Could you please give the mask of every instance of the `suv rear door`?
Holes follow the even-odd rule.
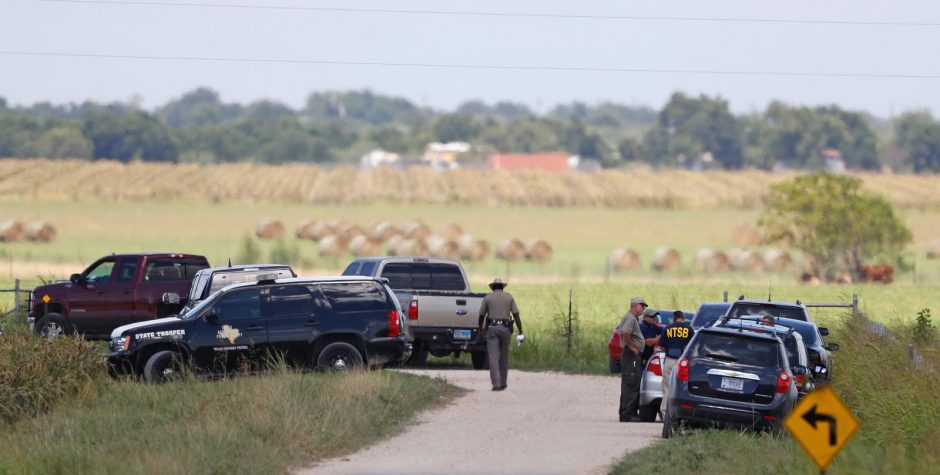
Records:
[[[693,395],[761,404],[770,404],[776,395],[776,385],[782,358],[780,344],[776,338],[760,337],[743,332],[730,333],[702,331],[698,336],[694,344],[687,354],[690,360],[689,381],[689,390]]]
[[[321,330],[322,323],[329,311],[319,290],[315,287],[308,284],[288,284],[269,287],[269,315],[267,319],[268,335],[268,344],[271,350],[279,354],[294,358],[304,357],[308,355],[311,344]]]

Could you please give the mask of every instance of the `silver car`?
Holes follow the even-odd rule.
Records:
[[[663,365],[665,357],[665,352],[661,351],[657,351],[650,358],[643,372],[640,386],[639,395],[638,410],[640,419],[644,422],[654,422],[657,416],[660,412],[660,406],[662,397]]]

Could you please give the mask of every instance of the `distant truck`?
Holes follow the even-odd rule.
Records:
[[[214,293],[229,285],[237,283],[255,282],[260,281],[262,276],[270,280],[298,277],[289,265],[275,264],[256,264],[206,268],[196,272],[185,304],[179,313],[183,313],[194,307]],[[179,304],[182,296],[174,292],[164,293],[163,302],[169,304]]]
[[[100,258],[80,274],[73,274],[68,281],[62,281],[40,286],[34,289],[31,309],[28,317],[36,332],[50,339],[69,333],[78,333],[89,339],[107,339],[115,328],[132,323],[178,313],[186,302],[165,303],[163,297],[165,293],[188,295],[193,278],[199,270],[210,267],[204,256],[176,253],[142,253],[138,254],[117,254]]]
[[[486,346],[478,331],[479,312],[484,294],[471,292],[465,271],[457,260],[425,257],[372,257],[357,259],[347,266],[342,275],[378,277],[385,278],[408,316],[408,337],[413,343],[413,350],[406,364],[421,364],[429,354],[440,357],[450,354],[458,355],[462,352],[470,353],[474,369],[483,369],[486,363]]]

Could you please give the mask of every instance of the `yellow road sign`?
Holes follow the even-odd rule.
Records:
[[[797,440],[818,466],[820,471],[824,471],[831,461],[854,434],[859,427],[859,423],[850,410],[829,385],[820,387],[803,398],[785,420],[785,426],[793,437]]]

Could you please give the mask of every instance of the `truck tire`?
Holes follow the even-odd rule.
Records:
[[[363,359],[362,355],[357,348],[350,344],[345,342],[335,342],[329,344],[322,350],[317,358],[316,369],[323,371],[331,371],[336,372],[347,371],[361,368],[363,365]]]
[[[48,314],[40,319],[35,326],[36,333],[51,341],[63,336],[67,333],[67,327],[64,319],[61,315],[55,314]]]
[[[173,351],[165,350],[154,353],[147,361],[143,373],[145,380],[149,383],[158,384],[178,379],[182,376],[182,359],[180,353]]]
[[[413,345],[412,351],[408,359],[406,360],[405,365],[410,366],[421,366],[425,364],[427,360],[428,356],[428,352],[424,345],[419,341],[415,341]]]
[[[474,369],[479,370],[488,368],[488,355],[486,351],[481,351],[479,352],[471,352],[471,358],[472,364]]]

